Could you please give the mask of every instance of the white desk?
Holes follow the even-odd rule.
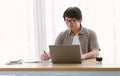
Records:
[[[6,75],[19,76],[89,76],[87,75],[92,76],[120,76],[120,63],[115,61],[104,61],[101,63],[96,62],[95,59],[88,59],[90,60],[85,60],[80,64],[60,64],[44,63],[26,63],[14,65],[10,65],[0,64],[0,76],[2,75],[2,76]]]

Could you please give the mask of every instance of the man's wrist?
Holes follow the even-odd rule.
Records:
[[[85,57],[87,56],[83,55],[82,54],[81,59],[85,59],[84,60],[87,58]]]

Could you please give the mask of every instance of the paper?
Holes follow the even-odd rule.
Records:
[[[31,60],[26,60],[23,62],[28,63],[50,63],[51,61],[51,59],[47,60],[43,60],[35,59],[29,59]]]
[[[17,60],[11,60],[6,63],[8,65],[18,64],[22,64],[23,60],[19,59]]]

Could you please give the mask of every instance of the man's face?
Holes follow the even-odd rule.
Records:
[[[69,29],[74,31],[75,30],[79,28],[80,28],[80,21],[79,21],[75,18],[70,18],[66,17],[64,21],[65,21],[66,24]]]

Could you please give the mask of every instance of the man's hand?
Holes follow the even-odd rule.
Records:
[[[89,59],[94,58],[99,54],[99,50],[97,49],[93,49],[91,52],[83,54],[82,56],[81,54],[81,59],[85,60],[83,59]]]
[[[50,58],[50,54],[45,52],[45,50],[41,55],[41,60],[49,60]]]

